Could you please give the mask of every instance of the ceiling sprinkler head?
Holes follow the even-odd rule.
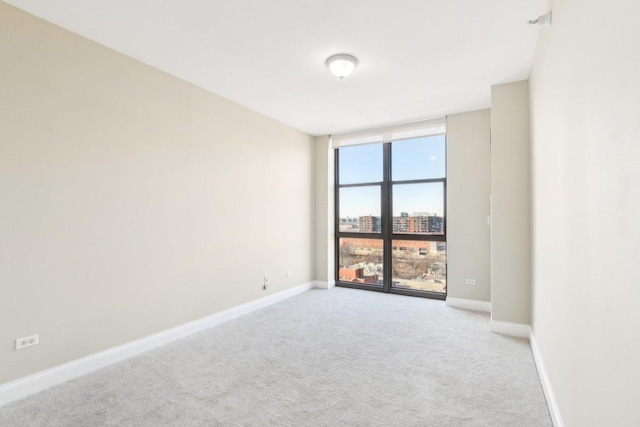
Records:
[[[540,26],[550,26],[552,21],[552,13],[550,10],[549,12],[545,14],[540,16],[534,20],[530,20],[527,22],[531,25],[535,25],[536,24]]]

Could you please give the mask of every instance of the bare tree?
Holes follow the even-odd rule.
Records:
[[[354,249],[353,245],[349,244],[341,244],[339,251],[339,261],[341,266],[346,266],[350,265],[354,263],[356,257],[354,253]]]

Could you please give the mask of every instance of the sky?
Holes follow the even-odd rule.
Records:
[[[392,143],[392,181],[446,177],[445,136],[435,136],[396,142]],[[359,146],[340,148],[339,177],[341,184],[380,182],[383,178],[383,157],[382,144],[372,144]],[[443,185],[439,183],[425,183],[421,184],[394,184],[393,189],[393,216],[400,216],[400,213],[428,212],[442,215],[444,210],[443,201]],[[356,217],[364,215],[381,216],[380,186],[379,186],[346,188],[340,189],[340,217]]]

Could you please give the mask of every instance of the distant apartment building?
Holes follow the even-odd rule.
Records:
[[[402,212],[400,216],[394,216],[392,221],[393,233],[400,233],[423,234],[440,234],[444,232],[444,218],[434,213],[425,213],[427,212],[414,213],[411,217],[407,212]],[[339,231],[346,232],[354,231],[352,232],[374,233],[381,232],[381,216],[366,215],[356,218],[348,217],[339,219]]]
[[[443,233],[444,229],[444,218],[435,214],[425,213],[421,213],[410,216],[406,212],[402,212],[400,216],[393,217],[393,233],[413,233],[426,234]]]
[[[339,225],[339,231],[344,232],[358,231],[359,221],[359,219],[354,217],[347,217],[345,218],[340,218]]]
[[[402,212],[400,217],[394,215],[393,220],[393,233],[410,233],[411,225],[410,218],[406,212]]]
[[[428,219],[428,226],[429,232],[443,233],[444,231],[444,218],[441,216],[429,216]]]
[[[373,216],[369,215],[367,216],[360,216],[358,221],[359,231],[364,233],[381,232],[381,218],[378,216]]]

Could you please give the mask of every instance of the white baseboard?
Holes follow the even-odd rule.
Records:
[[[490,331],[496,333],[512,336],[530,338],[530,326],[523,324],[500,321],[498,321],[491,319],[490,324]]]
[[[323,282],[325,281],[314,281],[313,284],[313,288],[324,289],[330,289],[334,287],[335,287],[335,281]]]
[[[446,302],[446,306],[457,308],[469,310],[485,312],[490,313],[492,308],[491,302],[475,300],[449,297],[447,295]]]
[[[552,421],[554,427],[564,427],[564,425],[556,400],[553,390],[545,369],[541,354],[540,354],[534,334],[531,332],[529,339],[533,356],[538,373],[549,410]]]
[[[262,298],[221,311],[209,316],[103,351],[28,376],[11,382],[0,385],[0,406],[43,390],[52,386],[72,379],[134,356],[167,343],[228,321],[278,302],[309,290],[313,287],[314,283],[309,282]]]

